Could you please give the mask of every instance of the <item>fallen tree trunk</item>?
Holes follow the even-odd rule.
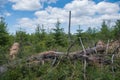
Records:
[[[69,54],[73,54],[73,56],[71,56],[75,58],[88,57],[90,55],[91,55],[95,54],[99,52],[103,53],[104,52],[106,48],[104,47],[92,47],[94,48],[89,48],[85,50],[86,52],[86,56],[84,56],[84,51],[74,52]]]
[[[44,61],[48,59],[53,59],[57,58],[58,59],[63,56],[68,57],[73,60],[82,59],[87,58],[87,60],[92,60],[90,57],[90,55],[96,54],[96,53],[105,51],[105,48],[101,47],[92,47],[94,48],[85,49],[86,51],[86,55],[84,55],[84,51],[80,51],[74,52],[69,53],[69,55],[65,54],[67,53],[61,52],[49,51],[37,54],[38,55],[34,55],[28,58],[27,61],[27,62],[36,61]],[[95,57],[95,56],[94,55],[94,57]],[[96,57],[96,59],[97,59],[97,58]]]

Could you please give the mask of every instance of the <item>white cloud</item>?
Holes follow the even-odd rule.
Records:
[[[65,9],[69,11],[70,10],[71,10],[73,14],[72,15],[77,17],[80,16],[87,15],[85,16],[90,15],[94,15],[95,13],[95,7],[94,9],[95,3],[92,1],[85,0],[79,1],[81,0],[76,0],[72,2],[65,5]]]
[[[5,12],[4,15],[7,16],[7,17],[13,15],[11,13],[7,12]]]
[[[15,10],[25,10],[29,11],[38,10],[42,8],[43,8],[43,6],[45,2],[51,4],[49,3],[54,3],[58,0],[8,0],[13,3],[12,8]]]
[[[96,7],[97,12],[101,14],[114,14],[118,13],[118,12],[120,9],[119,5],[115,4],[115,3],[101,2],[97,4]]]
[[[29,33],[35,32],[34,31],[35,27],[36,29],[36,24],[34,20],[33,20],[29,18],[25,17],[17,20],[17,24],[13,26],[15,27],[14,28],[18,29],[21,28]],[[12,30],[12,32],[13,32],[13,31]]]
[[[42,7],[39,1],[40,0],[8,0],[14,3],[12,6],[13,9],[16,10],[28,10],[32,11],[33,10],[37,10],[41,8]]]
[[[85,28],[92,26],[95,27],[100,25],[103,20],[113,20],[120,19],[120,12],[119,14],[120,9],[119,5],[115,3],[103,2],[99,2],[98,4],[91,0],[92,1],[84,0],[73,0],[72,2],[65,5],[64,8],[50,7],[49,5],[46,9],[37,11],[34,13],[35,17],[36,18],[31,19],[29,18],[22,18],[19,20],[19,24],[22,24],[24,27],[24,25],[28,25],[30,28],[30,26],[35,26],[37,24],[42,24],[46,26],[46,28],[50,27],[51,28],[53,27],[57,20],[58,19],[60,20],[63,25],[68,24],[68,13],[71,9],[72,13],[72,26],[80,25],[82,26],[86,26]],[[31,27],[33,28],[35,27]]]
[[[12,15],[11,13],[5,11],[1,13],[0,16],[1,17],[8,17]]]
[[[31,19],[27,18],[20,18],[22,19],[18,19],[18,24],[19,26],[29,28],[30,26],[30,28],[34,27],[35,23],[36,22]],[[23,25],[23,23],[24,23],[24,24]]]
[[[60,8],[47,7],[49,8],[44,9],[46,10],[36,11],[34,15],[37,17],[36,20],[36,21],[39,25],[39,23],[42,24],[46,24],[44,25],[51,24],[55,24],[57,19],[59,19],[62,23],[67,22],[65,20],[67,19],[68,15],[67,11],[64,10]]]

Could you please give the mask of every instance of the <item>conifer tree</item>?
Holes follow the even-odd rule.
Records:
[[[105,22],[104,20],[101,26],[100,36],[101,34],[100,38],[101,36],[101,39],[106,40],[110,39],[110,32],[109,28]]]
[[[56,46],[57,45],[64,46],[64,39],[63,41],[64,35],[63,28],[60,28],[60,24],[61,24],[59,20],[58,19],[55,25],[55,28],[53,29],[54,33],[53,33]]]
[[[120,39],[120,20],[118,20],[117,19],[116,24],[114,27],[114,35],[115,39]]]
[[[9,44],[9,35],[7,31],[7,24],[5,22],[3,17],[1,17],[0,20],[0,46],[5,46]]]

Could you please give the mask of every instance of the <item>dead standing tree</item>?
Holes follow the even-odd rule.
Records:
[[[83,67],[84,73],[83,74],[84,80],[87,80],[86,76],[86,72],[87,62],[85,57],[84,60],[84,69]],[[86,57],[86,51],[81,39],[81,36],[79,39],[82,46],[84,52],[83,56]]]
[[[70,29],[71,31],[71,11],[69,11],[69,20],[68,33],[68,40],[70,45],[67,50],[67,56],[69,56],[69,53],[71,48],[74,44],[73,42],[72,44],[71,34]]]
[[[72,40],[71,37],[71,11],[69,11],[69,20],[68,33],[69,42],[71,45]]]

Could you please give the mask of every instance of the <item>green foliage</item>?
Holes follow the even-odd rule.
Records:
[[[7,61],[6,54],[7,54],[9,49],[8,48],[10,44],[10,38],[7,28],[7,24],[5,22],[4,18],[2,16],[0,19],[0,64],[6,63]]]
[[[117,19],[116,24],[114,27],[113,34],[114,32],[114,38],[119,39],[120,39],[120,20],[118,20]]]
[[[23,53],[24,55],[24,46],[27,45],[28,41],[29,37],[28,39],[29,35],[27,34],[26,33],[24,30],[23,31],[21,27],[18,31],[17,30],[14,38],[14,42],[19,42],[20,44],[20,48],[18,56],[20,58],[24,56]]]
[[[77,80],[81,79],[82,80],[81,65],[79,61],[77,62],[79,63],[75,63],[75,65],[66,59],[66,60],[63,61],[65,62],[60,62],[57,66],[53,67],[51,67],[51,62],[45,63],[45,65],[29,65],[31,66],[23,64],[19,65],[14,68],[12,68],[5,73],[5,74],[0,77],[0,80],[40,80],[38,79],[43,80],[70,80],[77,79],[75,80],[79,79]]]
[[[88,38],[90,39],[94,39],[98,36],[96,36],[98,32],[96,28],[94,28],[88,27],[87,31],[86,32]]]
[[[35,52],[37,52],[38,53],[46,50],[45,42],[43,41],[39,42],[35,45]]]
[[[39,41],[41,41],[45,39],[46,35],[46,34],[43,24],[42,27],[39,25],[38,24],[35,31],[36,39]]]
[[[79,30],[78,28],[76,35],[78,37],[82,37],[82,31],[84,31],[80,28],[80,24],[79,26]]]
[[[77,61],[72,61],[68,59],[63,59],[59,62],[58,60],[58,64],[56,66],[52,67],[51,66],[52,61],[47,62],[43,65],[38,64],[36,65],[32,64],[34,65],[27,65],[26,63],[22,63],[19,65],[13,68],[11,68],[5,73],[0,77],[0,80],[83,80],[83,65],[82,61],[76,60]],[[119,80],[120,77],[119,72],[120,74],[120,66],[119,62],[115,62],[114,65],[115,67],[116,65],[117,69],[114,74],[111,70],[111,65],[106,65],[99,67],[98,67],[94,65],[88,64],[86,70],[87,68],[86,72],[86,76],[87,80]],[[119,67],[117,67],[118,65]]]
[[[55,44],[61,46],[65,46],[65,44],[63,40],[64,40],[64,35],[63,28],[60,28],[60,24],[59,19],[55,25],[55,28],[53,29],[54,33],[53,32],[54,37],[53,38],[55,42]]]
[[[4,23],[4,18],[2,16],[0,19],[0,47],[5,46],[8,44],[9,44],[9,35],[7,31],[7,26],[5,22]]]
[[[106,21],[103,21],[102,26],[100,33],[100,35],[103,41],[104,40],[110,39],[110,35],[111,37],[110,32],[110,31],[106,23],[104,22]]]
[[[21,44],[25,44],[28,40],[28,36],[25,31],[20,28],[17,32],[16,30],[15,41],[20,43]]]
[[[54,38],[53,40],[53,35],[54,34],[50,33],[46,36],[46,43],[45,44],[48,50],[53,49],[54,49],[55,45]]]
[[[21,57],[26,57],[32,55],[34,52],[35,54],[35,52],[32,46],[28,45],[22,47],[24,48],[21,50],[23,50],[21,55],[23,56]]]

